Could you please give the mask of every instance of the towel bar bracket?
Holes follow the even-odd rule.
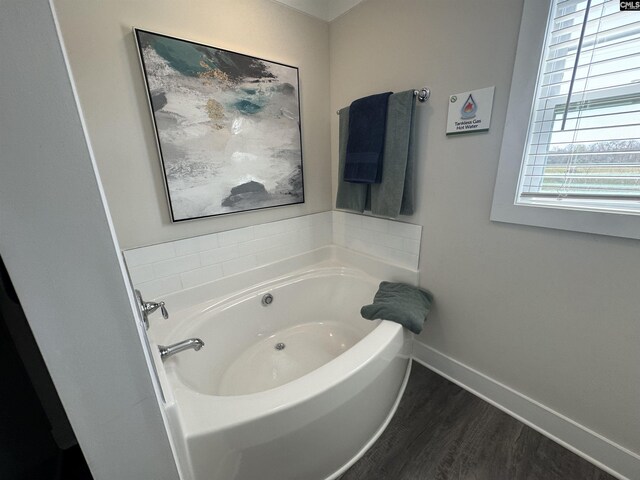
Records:
[[[426,102],[430,97],[431,93],[430,88],[426,87],[424,87],[419,90],[414,90],[413,93],[416,98],[422,103]],[[335,113],[339,114],[339,110]]]
[[[419,90],[414,90],[414,96],[417,96],[418,100],[418,101],[423,102],[427,101],[429,98],[431,93],[429,88],[427,87],[423,87],[423,88],[418,91]]]

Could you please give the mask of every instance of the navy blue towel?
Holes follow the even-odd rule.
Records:
[[[353,183],[380,183],[382,176],[382,156],[384,145],[388,98],[393,92],[387,92],[362,98],[351,103],[349,111],[349,132],[344,173],[344,180]]]

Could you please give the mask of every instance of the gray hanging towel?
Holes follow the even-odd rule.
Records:
[[[408,154],[403,195],[400,213],[402,215],[413,215],[415,211],[415,205],[416,153],[416,144],[414,140],[416,137],[416,124],[414,112],[415,110],[415,102],[412,107],[412,118],[411,131],[409,139]]]
[[[336,208],[350,210],[362,213],[365,207],[369,185],[360,183],[352,183],[344,181],[344,172],[349,131],[349,107],[344,107],[339,112],[339,161],[338,184],[336,203]]]
[[[382,177],[382,156],[384,146],[388,99],[392,92],[388,92],[360,98],[351,103],[349,114],[349,133],[344,174],[344,180],[350,182],[371,184],[380,182]]]
[[[395,94],[389,96],[383,157],[383,173],[381,183],[371,185],[371,211],[373,215],[395,218],[401,213],[407,215],[413,214],[413,184],[414,168],[412,155],[411,134],[415,105],[413,89]]]

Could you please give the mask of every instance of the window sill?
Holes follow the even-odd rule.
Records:
[[[541,227],[580,232],[636,239],[640,239],[640,216],[634,214],[588,211],[573,209],[562,209],[551,206],[514,204],[512,200],[507,204],[499,202],[498,196],[494,194],[494,200],[490,217],[492,221]]]

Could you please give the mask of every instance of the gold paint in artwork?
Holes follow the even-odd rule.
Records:
[[[212,125],[214,129],[219,130],[223,129],[224,127],[221,122],[224,118],[224,107],[217,101],[213,99],[209,99],[206,106],[207,112],[209,117],[213,123]]]
[[[226,88],[230,88],[233,83],[229,76],[224,72],[217,68],[211,68],[203,59],[199,63],[201,67],[205,68],[206,71],[198,73],[198,77],[202,79],[208,84],[207,80],[214,80],[222,87]]]

